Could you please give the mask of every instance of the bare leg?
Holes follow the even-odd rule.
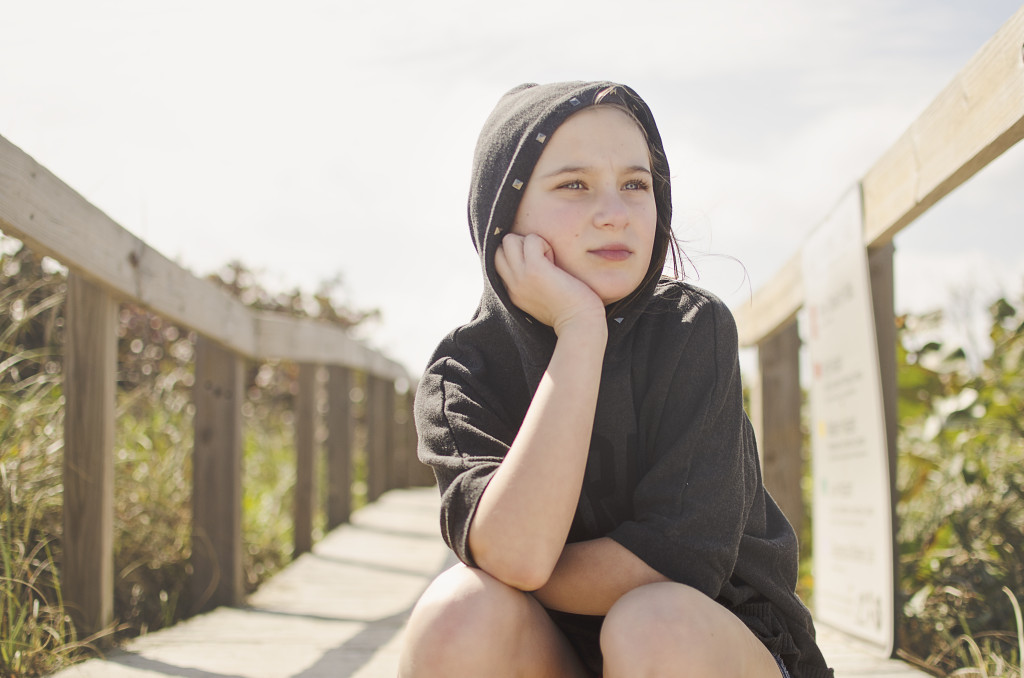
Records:
[[[764,646],[736,616],[697,590],[678,583],[656,583],[637,588],[619,599],[609,612],[602,629],[601,644],[604,656],[604,678],[677,678],[714,676],[718,678],[780,678],[781,673],[774,659]]]
[[[400,678],[428,678],[434,676],[449,678],[486,676],[490,678],[591,678],[566,639],[533,596],[508,586],[483,572],[460,564],[442,573],[427,589],[414,609],[406,629],[399,670]]]

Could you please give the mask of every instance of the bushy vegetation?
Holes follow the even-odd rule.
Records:
[[[899,375],[901,423],[899,489],[901,593],[905,601],[900,644],[906,654],[941,675],[1002,676],[1019,678],[1024,644],[1018,603],[1024,587],[1024,297],[998,300],[991,306],[991,354],[978,369],[970,366],[964,349],[937,341],[921,341],[922,337],[934,336],[941,314],[905,318]]]
[[[122,304],[119,316],[117,423],[115,438],[115,626],[94,638],[79,638],[63,607],[59,583],[61,557],[63,409],[61,383],[66,275],[57,263],[37,257],[15,240],[0,235],[0,565],[0,676],[42,676],[95,649],[96,641],[138,634],[173,623],[185,614],[183,597],[190,573],[192,402],[194,335],[139,307]],[[295,365],[269,362],[250,365],[242,413],[245,423],[243,462],[243,564],[246,587],[250,591],[289,560],[292,546],[291,497],[295,464],[291,409],[297,378]],[[235,262],[213,278],[250,306],[295,316],[316,317],[350,328],[375,314],[350,310],[332,301],[336,280],[312,295],[293,292],[275,295],[265,290],[250,271]]]

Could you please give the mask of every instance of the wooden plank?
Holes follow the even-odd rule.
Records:
[[[75,274],[68,276],[64,380],[65,412],[63,483],[64,487],[62,584],[65,606],[73,616],[79,637],[86,637],[110,625],[113,619],[113,492],[115,396],[117,361],[117,306],[106,290]]]
[[[327,523],[329,530],[348,521],[351,514],[352,492],[352,465],[355,429],[354,412],[351,396],[353,384],[353,374],[351,369],[339,366],[330,366],[328,370],[327,397],[327,439],[326,443],[327,457]]]
[[[340,365],[362,370],[389,379],[405,378],[405,370],[400,364],[373,350],[354,339],[339,326],[310,319],[296,319],[272,313],[255,313],[255,352],[262,358],[274,358],[328,365]]]
[[[396,678],[399,650],[408,613],[432,579],[455,562],[440,536],[438,526],[439,493],[434,487],[390,492],[353,514],[351,524],[341,526],[316,544],[314,552],[299,557],[267,581],[242,606],[225,607],[125,641],[125,646],[61,671],[51,678],[341,678]]]
[[[759,442],[764,466],[763,483],[800,536],[802,530],[805,514],[801,482],[803,471],[801,416],[802,395],[800,383],[799,362],[800,339],[795,319],[758,345],[760,380],[762,392],[771,396],[761,398]]]
[[[742,305],[734,310],[741,346],[753,346],[793,320],[803,303],[803,287],[800,252],[798,251],[765,286],[758,290],[749,304]]]
[[[902,136],[864,177],[865,244],[873,247],[883,245],[926,210],[1024,137],[1024,59],[1021,54],[1024,41],[1024,9],[1023,5],[964,67]]]
[[[391,383],[377,377],[367,375],[366,419],[367,423],[367,500],[372,502],[382,495],[387,488],[389,472],[387,421],[387,389],[392,388]]]
[[[193,613],[224,605],[237,605],[243,598],[242,545],[242,492],[241,473],[243,440],[241,408],[244,397],[244,361],[239,355],[200,334],[196,344],[194,399],[193,516],[192,555],[193,578],[189,593],[189,608]]]
[[[246,357],[257,359],[275,359],[345,365],[392,379],[405,377],[404,369],[397,363],[353,340],[340,327],[310,320],[295,319],[268,313],[255,313],[211,281],[197,277],[171,261],[126,230],[4,137],[0,137],[0,230],[25,242],[35,253],[53,257],[76,272],[107,289],[116,298],[131,299],[174,322],[189,327]]]
[[[211,282],[197,278],[172,262],[120,226],[54,175],[4,138],[0,136],[0,229],[23,240],[36,254],[51,256],[118,296],[135,300],[173,321],[190,327],[247,355],[253,354],[252,322],[246,307]]]
[[[395,480],[394,484],[396,488],[404,488],[413,487],[416,469],[412,462],[416,462],[411,419],[412,412],[409,403],[412,397],[412,392],[406,391],[401,393],[396,393],[394,407],[395,435],[393,443],[393,456],[395,471]]]
[[[432,468],[418,460],[418,438],[415,426],[415,395],[417,391],[418,382],[411,382],[407,393],[406,406],[407,410],[408,460],[410,467],[409,475],[410,479],[410,486],[415,487],[435,485],[436,481]]]
[[[388,460],[387,469],[387,481],[383,488],[385,492],[399,488],[406,488],[406,464],[402,458],[401,449],[401,433],[398,421],[398,394],[395,390],[395,383],[389,381],[384,389],[384,450]]]
[[[315,487],[315,473],[316,383],[317,366],[310,363],[299,363],[298,392],[296,396],[294,422],[296,446],[296,481],[294,491],[294,553],[296,557],[311,550],[313,543],[313,527]]]

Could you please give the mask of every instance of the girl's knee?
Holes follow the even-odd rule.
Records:
[[[701,592],[678,583],[660,583],[640,587],[623,596],[610,610],[601,631],[601,645],[605,660],[606,676],[745,676],[775,676],[779,672],[774,659],[737,616]]]
[[[499,649],[504,638],[514,638],[517,621],[524,616],[527,594],[506,585],[483,572],[460,564],[439,575],[426,590],[414,608],[406,627],[401,662],[401,676],[445,675],[446,667],[473,665],[473,655]]]
[[[633,635],[645,637],[653,633],[687,631],[690,626],[700,627],[699,613],[705,601],[713,603],[710,599],[691,587],[676,583],[663,582],[639,587],[622,596],[609,611],[603,628],[611,635]]]
[[[609,675],[630,675],[634,676],[657,675],[701,675],[699,669],[705,663],[699,655],[710,649],[714,639],[715,615],[717,603],[695,589],[676,583],[666,582],[639,587],[624,596],[613,605],[606,618],[601,631],[601,645]]]

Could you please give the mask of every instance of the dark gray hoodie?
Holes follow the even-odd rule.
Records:
[[[736,330],[730,312],[718,298],[687,283],[660,277],[668,241],[663,232],[657,241],[649,276],[633,296],[609,310],[609,333],[586,472],[569,542],[609,536],[668,578],[696,588],[734,612],[773,653],[782,657],[794,678],[818,678],[832,675],[816,646],[810,614],[794,593],[798,563],[796,534],[762,485],[755,439],[742,405]],[[547,140],[567,117],[587,106],[610,102],[628,106],[643,127],[652,150],[655,197],[660,221],[671,219],[669,172],[658,131],[647,105],[629,88],[609,82],[522,85],[506,94],[485,123],[476,149],[469,202],[469,225],[484,273],[484,292],[472,320],[449,334],[438,346],[420,383],[415,406],[419,459],[433,467],[442,494],[441,527],[445,541],[465,564],[475,565],[468,546],[469,526],[482,493],[512,443],[554,349],[554,332],[512,305],[494,267],[494,251],[511,228],[522,193]],[[599,671],[598,618],[551,613],[592,668]]]

